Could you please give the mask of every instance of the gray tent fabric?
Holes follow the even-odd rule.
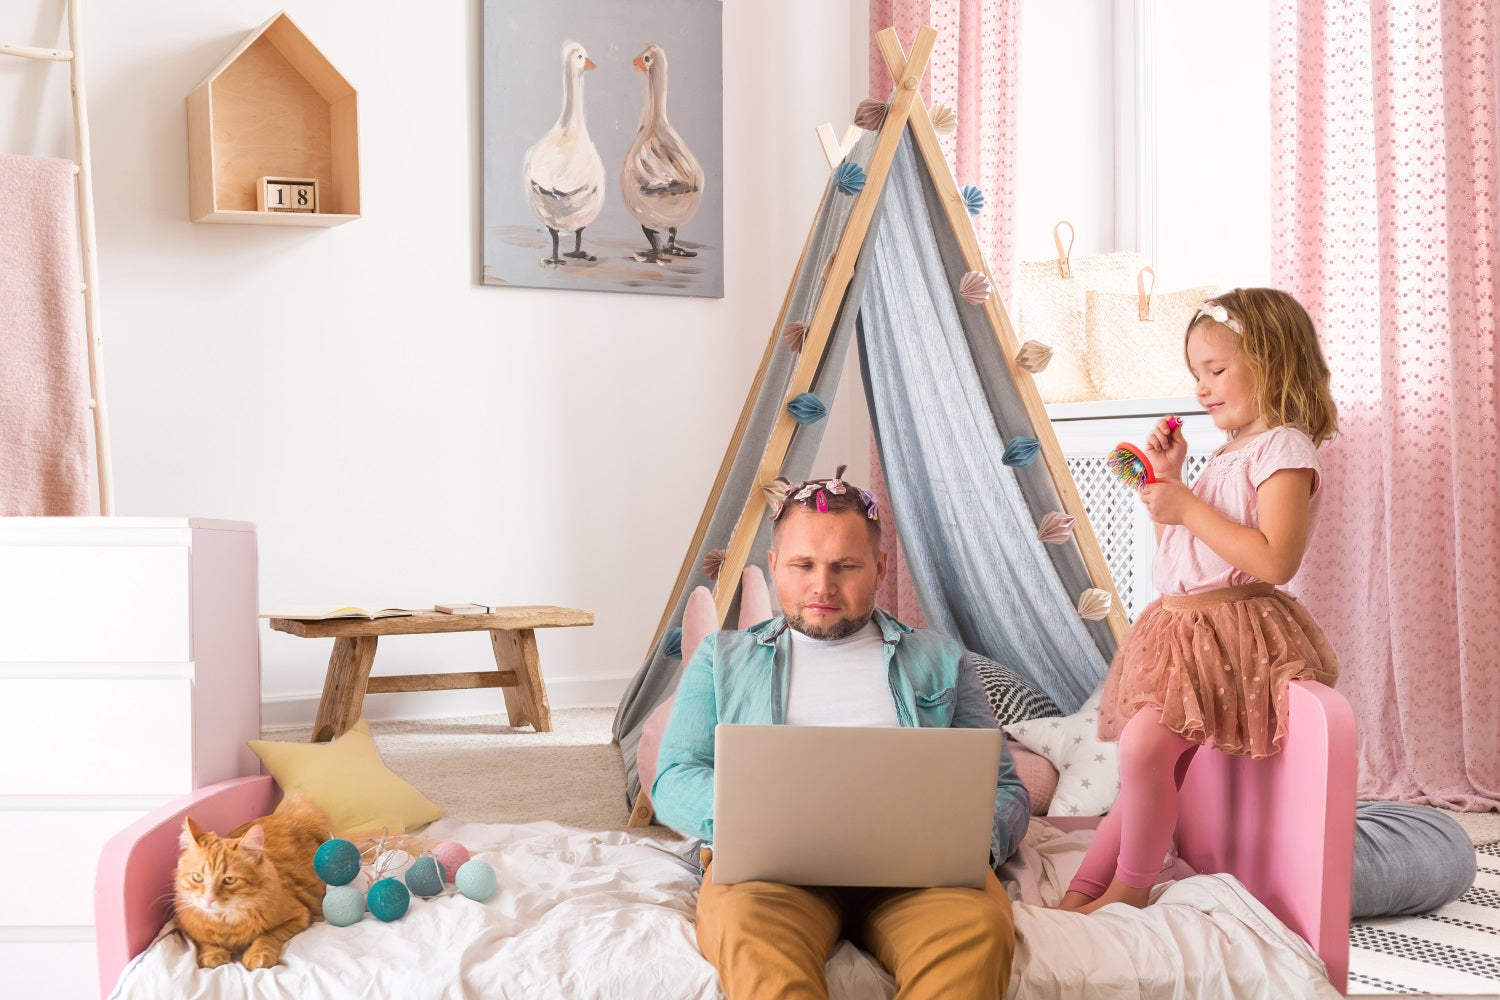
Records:
[[[713,584],[701,567],[708,552],[727,547],[748,496],[758,487],[757,472],[767,443],[782,407],[799,356],[781,345],[774,351],[737,452],[699,550],[693,555],[693,570],[676,598],[669,625],[680,625],[688,595],[698,586]],[[680,658],[666,656],[658,646],[628,685],[614,720],[613,735],[620,744],[625,765],[628,799],[633,801],[640,790],[636,759],[640,728],[651,711],[675,690],[682,666]],[[809,323],[823,290],[825,263],[835,254],[844,234],[856,199],[838,192],[830,179],[788,302],[786,321]],[[857,310],[849,305],[859,301],[866,261],[862,254],[827,343],[824,356],[809,390],[829,405],[835,399],[846,355],[853,341]],[[808,478],[827,422],[796,426],[781,473],[793,482]],[[753,543],[747,564],[765,568],[770,539],[770,522],[764,519]],[[870,132],[861,138],[847,159],[867,167],[874,150],[876,135]],[[737,619],[736,609],[731,607],[728,621]]]
[[[927,624],[1013,669],[1038,686],[1066,712],[1075,711],[1097,686],[1114,651],[1113,636],[1102,621],[1094,629],[1076,613],[1076,597],[1092,584],[1076,545],[1048,546],[1036,538],[1041,516],[1063,506],[1041,459],[1024,468],[1009,468],[1000,461],[1009,439],[1035,434],[982,308],[956,294],[967,265],[907,135],[886,181],[880,225],[873,235],[873,258],[861,305],[861,355],[868,402],[894,517]]]
[[[1075,611],[1076,596],[1092,584],[1076,545],[1042,545],[1035,534],[1044,513],[1063,509],[1042,460],[1025,469],[1006,468],[999,459],[1010,437],[1034,434],[1008,367],[982,310],[957,297],[957,282],[967,268],[909,133],[903,135],[811,390],[831,405],[848,349],[858,339],[865,370],[865,388],[897,526],[928,623],[1030,679],[1068,712],[1079,706],[1096,685],[1114,651],[1114,639],[1105,623],[1084,623]],[[700,565],[708,552],[728,546],[783,404],[798,357],[781,347],[774,351],[686,584],[674,598],[669,624],[679,625],[689,592],[710,582]],[[682,662],[656,648],[631,681],[617,711],[613,730],[624,757],[629,801],[640,791],[636,755],[641,727],[649,713],[675,690]],[[823,271],[844,235],[855,200],[829,183],[792,291],[786,321],[809,322],[823,287]],[[794,482],[808,478],[823,430],[821,422],[796,428],[781,474]],[[763,520],[748,561],[765,569],[771,526]],[[872,132],[858,142],[847,159],[867,167],[877,140]]]

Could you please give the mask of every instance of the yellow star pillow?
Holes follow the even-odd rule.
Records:
[[[367,723],[362,717],[349,731],[327,743],[293,743],[255,740],[247,743],[286,794],[299,791],[310,797],[329,814],[334,832],[345,835],[356,833],[376,834],[384,827],[392,834],[403,833],[441,817],[444,811],[384,765],[379,755]]]

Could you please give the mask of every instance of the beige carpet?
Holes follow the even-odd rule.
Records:
[[[503,714],[402,721],[374,721],[370,726],[384,763],[446,811],[450,818],[470,822],[515,823],[545,820],[588,829],[625,829],[630,815],[620,748],[610,741],[614,708],[579,708],[553,710],[553,732],[541,733],[509,726]],[[311,727],[268,729],[263,738],[288,741],[309,739]],[[650,827],[652,834],[670,833],[662,827]]]

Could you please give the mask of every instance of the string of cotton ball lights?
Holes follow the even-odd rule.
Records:
[[[406,837],[391,838],[384,829],[368,850],[373,860],[367,864],[358,845],[338,837],[321,844],[313,858],[314,871],[328,886],[323,903],[323,914],[330,924],[344,928],[360,921],[366,911],[385,923],[398,919],[409,910],[412,895],[427,899],[456,893],[481,903],[489,899],[497,889],[497,876],[489,862],[471,857],[467,848],[455,841],[442,841],[416,858],[403,846]]]

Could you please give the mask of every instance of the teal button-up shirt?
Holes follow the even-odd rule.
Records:
[[[659,820],[681,833],[712,842],[714,733],[717,723],[784,724],[789,683],[791,638],[784,618],[778,617],[745,631],[724,631],[704,638],[684,671],[660,747],[657,776],[649,794]],[[910,727],[998,728],[972,663],[961,646],[936,632],[911,628],[876,608],[873,618],[884,638],[883,657],[899,724]],[[1009,857],[1024,839],[1030,817],[1029,794],[1018,779],[1008,746],[1004,746],[997,778],[991,852],[997,863]]]

